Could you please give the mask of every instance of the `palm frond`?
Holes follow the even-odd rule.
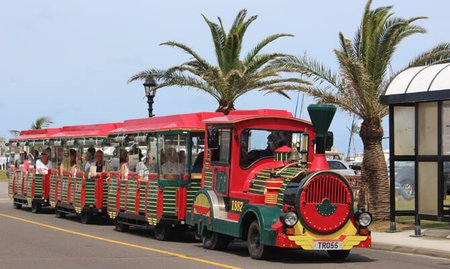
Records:
[[[32,129],[41,129],[49,127],[52,123],[53,125],[53,121],[50,117],[44,116],[39,118],[34,122],[32,123],[31,128]]]
[[[437,45],[431,49],[422,53],[414,58],[407,66],[406,68],[425,65],[437,64],[442,63],[446,63],[450,62],[450,43],[445,42],[447,43],[441,43]]]
[[[206,68],[210,66],[210,65],[206,60],[201,57],[192,49],[184,44],[173,41],[170,41],[162,43],[159,45],[164,45],[172,47],[175,47],[180,49],[187,53],[193,57],[201,64]]]
[[[153,77],[156,81],[165,79],[166,75],[166,71],[164,70],[152,69],[148,69],[135,74],[136,75],[132,75],[128,80],[127,83],[130,83],[139,80],[144,80],[149,77]]]
[[[15,137],[19,136],[20,132],[19,130],[9,130],[8,132],[14,137]]]

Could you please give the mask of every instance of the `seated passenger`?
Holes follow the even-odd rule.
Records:
[[[85,155],[85,162],[83,166],[84,170],[84,171],[86,174],[90,172],[90,166],[96,161],[94,157],[96,152],[94,147],[89,147]]]
[[[76,150],[72,149],[70,149],[69,156],[70,176],[75,177],[78,170],[78,167],[76,159],[77,154]]]
[[[39,175],[46,175],[48,174],[49,166],[48,168],[49,163],[49,159],[48,155],[46,151],[42,151],[41,156],[41,157],[36,163],[36,174]]]
[[[164,157],[164,162],[161,166],[161,173],[163,178],[170,179],[176,179],[180,178],[180,175],[183,174],[184,170],[184,166],[179,163],[178,160],[178,155],[175,148],[170,148],[165,152],[167,153],[163,153]]]
[[[200,152],[194,162],[192,169],[192,173],[202,173],[203,164],[204,158],[204,151]]]
[[[125,149],[121,149],[120,152],[119,156],[120,166],[120,178],[123,179],[127,180],[128,178],[129,171],[128,166],[128,153]]]
[[[260,157],[266,157],[273,156],[276,148],[275,140],[275,136],[272,134],[270,134],[267,138],[267,145],[266,149],[261,152]]]
[[[103,155],[104,157],[103,151],[99,150],[98,149],[95,153],[95,162],[91,165],[90,166],[88,177],[93,178],[97,178],[101,177],[101,174],[106,171],[106,166],[104,162]]]
[[[139,148],[139,157],[138,155],[139,161],[136,166],[136,172],[138,173],[139,179],[148,179],[149,171],[149,170],[146,164],[141,151]]]

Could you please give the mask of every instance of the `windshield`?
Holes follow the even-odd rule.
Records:
[[[297,132],[280,130],[258,129],[246,129],[241,133],[240,146],[240,164],[241,168],[245,169],[249,167],[257,161],[266,158],[273,158],[275,149],[282,147],[282,146],[295,147],[297,151],[306,154],[308,146],[307,136],[303,136],[301,132]]]

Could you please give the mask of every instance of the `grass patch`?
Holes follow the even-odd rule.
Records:
[[[414,216],[398,216],[397,219],[397,231],[399,232],[409,230],[414,230]],[[445,222],[433,221],[426,220],[422,220],[420,221],[421,225],[421,229],[440,228],[448,228],[449,223]],[[374,222],[370,227],[371,230],[377,232],[388,232],[390,229],[390,222],[388,221],[377,221],[379,222]]]
[[[4,170],[0,170],[0,181],[8,181],[6,174],[6,171]]]

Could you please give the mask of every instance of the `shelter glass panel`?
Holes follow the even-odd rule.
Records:
[[[443,162],[443,202],[444,206],[448,206],[447,207],[443,209],[450,210],[450,161],[448,162]],[[448,214],[450,215],[450,211]]]
[[[445,155],[450,155],[450,101],[444,101],[442,104],[442,154]]]
[[[415,210],[415,204],[414,200],[415,194],[415,161],[395,161],[395,188],[396,192],[395,201],[397,211],[408,210]]]
[[[418,143],[418,149],[419,155],[437,155],[437,144],[438,130],[437,113],[438,111],[436,102],[428,102],[424,103],[420,103],[418,107],[419,111],[418,112],[418,132],[419,136]]]
[[[432,215],[437,216],[438,206],[437,198],[438,192],[438,166],[437,162],[419,162],[418,171],[418,179],[419,189],[418,187],[419,195],[419,208],[418,210],[419,214]]]
[[[395,106],[394,109],[394,155],[414,155],[415,141],[415,107],[411,106]]]

